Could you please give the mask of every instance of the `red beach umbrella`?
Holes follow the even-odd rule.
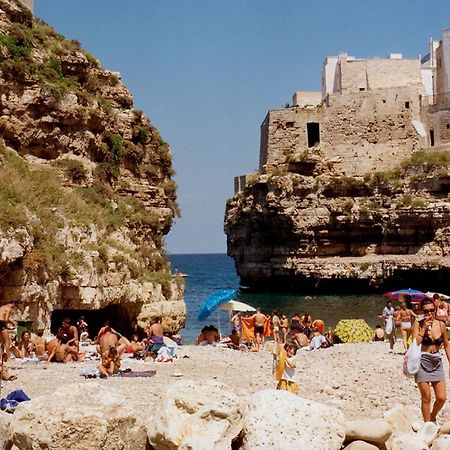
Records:
[[[391,300],[398,300],[401,294],[402,295],[410,295],[411,297],[412,302],[419,302],[429,297],[426,294],[420,291],[408,288],[409,289],[403,289],[395,291],[386,292],[386,293],[382,295],[387,297]]]

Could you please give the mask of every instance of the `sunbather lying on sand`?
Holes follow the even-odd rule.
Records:
[[[136,334],[132,334],[130,344],[126,347],[125,352],[128,353],[135,353],[144,350],[145,346],[143,343],[138,341],[138,337]]]

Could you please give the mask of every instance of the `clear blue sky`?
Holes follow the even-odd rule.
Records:
[[[78,39],[86,50],[96,56],[107,69],[121,72],[123,80],[134,95],[136,108],[143,110],[171,146],[182,214],[166,239],[166,246],[170,253],[214,253],[226,251],[226,240],[223,230],[225,201],[232,196],[234,176],[257,170],[259,154],[259,127],[269,109],[278,108],[290,101],[293,92],[300,90],[320,90],[320,75],[323,59],[343,51],[358,57],[384,57],[391,53],[403,53],[405,58],[427,53],[428,36],[440,39],[442,29],[450,26],[450,5],[448,0],[425,1],[421,0],[328,0],[176,0],[35,0],[35,14],[70,39]]]

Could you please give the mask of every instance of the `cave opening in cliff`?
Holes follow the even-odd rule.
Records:
[[[129,338],[136,331],[136,318],[138,313],[137,309],[131,308],[127,305],[115,304],[96,310],[67,309],[53,310],[51,318],[51,333],[56,334],[64,318],[69,318],[72,324],[76,325],[76,323],[82,315],[88,324],[89,337],[92,339],[96,336],[101,327],[104,326],[105,321],[109,321],[112,327],[118,332]]]
[[[307,123],[307,131],[308,147],[310,148],[320,143],[320,124],[316,122],[309,122],[311,123]]]

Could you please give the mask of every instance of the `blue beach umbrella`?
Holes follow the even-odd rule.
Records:
[[[400,296],[401,295],[408,294],[411,296],[411,300],[415,301],[419,301],[424,299],[428,297],[427,296],[426,294],[420,291],[408,288],[409,289],[403,289],[396,291],[391,291],[384,294],[385,297],[386,295],[389,299],[394,300],[398,300]]]
[[[203,320],[207,318],[217,307],[223,303],[227,302],[236,298],[236,290],[232,289],[224,289],[215,292],[207,297],[204,301],[200,307],[198,314],[198,320]]]

